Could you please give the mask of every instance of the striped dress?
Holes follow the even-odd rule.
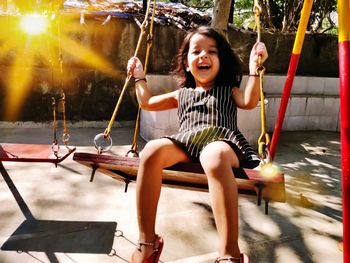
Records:
[[[178,105],[178,114],[180,125],[179,133],[164,137],[171,140],[180,147],[185,150],[193,161],[198,161],[201,152],[204,147],[211,142],[220,140],[228,143],[236,153],[240,162],[240,167],[245,168],[255,168],[260,162],[259,158],[237,127],[237,108],[231,94],[232,88],[228,87],[215,87],[206,91],[197,90],[192,88],[182,88],[179,90]]]

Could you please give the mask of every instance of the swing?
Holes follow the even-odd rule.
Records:
[[[64,121],[64,133],[63,131],[62,139],[65,145],[65,149],[61,150],[56,137],[56,107],[54,97],[52,102],[53,110],[53,125],[54,137],[52,145],[46,144],[26,144],[4,143],[0,144],[0,162],[6,161],[15,162],[42,162],[53,163],[56,165],[68,157],[72,153],[74,152],[76,148],[70,148],[68,145],[70,135],[69,134],[66,126],[65,109],[65,102],[64,93],[62,93],[62,102]]]
[[[26,144],[4,143],[0,144],[0,162],[6,161],[15,162],[42,162],[53,163],[56,165],[68,157],[72,153],[77,149],[75,147],[71,149],[68,145],[70,137],[67,127],[66,123],[66,119],[65,102],[66,98],[64,93],[62,89],[62,84],[63,64],[61,52],[60,41],[59,43],[59,62],[60,70],[61,86],[61,90],[62,90],[60,99],[62,103],[63,123],[63,128],[62,141],[64,142],[65,148],[64,150],[60,149],[56,134],[56,102],[54,97],[52,97],[53,125],[53,141],[52,145],[46,144]],[[58,22],[58,33],[60,36],[60,28]]]
[[[131,76],[130,73],[126,78],[125,83],[108,126],[104,132],[95,136],[94,143],[97,150],[97,154],[78,152],[74,153],[73,160],[92,168],[90,182],[92,182],[97,170],[117,180],[122,181],[126,184],[125,191],[127,191],[128,184],[136,180],[139,163],[136,140],[137,136],[140,112],[140,107],[136,120],[136,124],[133,141],[131,148],[125,157],[108,154],[105,153],[112,147],[112,140],[110,136],[110,131],[121,102],[122,97],[130,80]],[[262,171],[247,169],[233,169],[233,170],[235,177],[231,179],[236,181],[239,194],[244,196],[256,198],[257,205],[261,205],[261,201],[265,200],[265,213],[268,214],[268,201],[285,202],[285,194],[284,175],[278,170],[275,171],[274,176],[267,176]],[[164,186],[183,189],[199,191],[208,191],[208,183],[202,167],[199,163],[179,163],[163,170],[162,180]],[[266,132],[264,103],[261,103],[262,131],[258,141],[259,145],[259,153],[262,160],[267,160],[266,164],[270,163],[268,151],[269,137]],[[155,0],[154,0],[149,32],[147,39],[147,45],[144,72],[146,76],[149,51],[152,44],[152,35],[155,7]],[[144,20],[141,26],[141,31],[134,56],[137,56],[142,38],[145,32],[145,25],[147,26],[151,0],[149,0]],[[262,84],[265,67],[259,66],[257,73],[260,77],[260,89],[261,101],[264,101],[264,93]],[[254,9],[258,23],[259,15],[261,10],[257,5]],[[260,34],[258,29],[258,41],[260,41]],[[131,153],[135,156],[129,157]]]

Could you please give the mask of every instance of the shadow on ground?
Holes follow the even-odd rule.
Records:
[[[0,171],[4,179],[12,193],[18,205],[26,219],[20,225],[1,247],[1,250],[8,251],[17,251],[26,252],[30,251],[47,252],[84,253],[100,253],[107,254],[112,251],[114,236],[117,226],[116,222],[73,221],[39,220],[35,219],[13,182],[0,162]]]

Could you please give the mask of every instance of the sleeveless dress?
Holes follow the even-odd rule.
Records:
[[[233,99],[231,87],[215,87],[206,91],[195,90],[194,88],[182,88],[179,90],[178,103],[178,113],[180,128],[179,133],[163,137],[171,140],[188,154],[192,161],[198,162],[201,151],[206,145],[214,141],[223,141],[228,143],[235,152],[240,162],[240,167],[252,169],[259,165],[260,159],[256,153],[239,130],[237,126],[237,108]]]

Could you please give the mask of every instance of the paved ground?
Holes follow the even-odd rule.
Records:
[[[17,163],[3,162],[0,179],[0,262],[5,263],[57,262],[64,263],[94,263],[127,262],[137,239],[137,228],[135,212],[135,185],[131,184],[127,193],[124,193],[124,185],[104,175],[97,173],[93,183],[88,182],[91,170],[73,161],[70,156],[56,168],[53,164],[41,163]],[[337,247],[342,238],[342,213],[339,133],[325,132],[289,132],[282,134],[276,159],[285,173],[287,197],[287,203],[275,203],[270,205],[269,215],[265,215],[263,207],[257,207],[252,199],[240,198],[240,242],[241,250],[248,254],[252,263],[264,262],[269,263],[296,263],[300,262],[331,263],[342,262],[342,254]],[[161,257],[162,262],[213,262],[216,256],[217,236],[207,193],[167,188],[163,188],[159,209],[157,231],[162,234],[165,240],[164,252]],[[0,142],[23,143],[52,143],[51,130],[46,128],[24,129],[0,129]],[[94,136],[105,129],[71,129],[71,144],[77,147],[77,151],[85,151],[95,152],[91,142]],[[112,131],[115,152],[125,152],[130,149],[132,131],[128,128],[117,128]]]

